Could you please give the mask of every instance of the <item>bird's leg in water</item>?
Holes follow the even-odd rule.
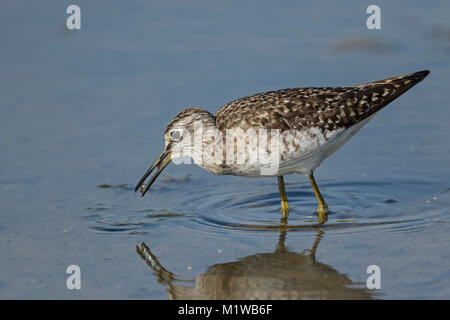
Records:
[[[321,224],[325,223],[328,219],[328,207],[317,185],[314,177],[312,172],[308,175],[307,175],[315,194],[319,204],[317,209],[318,219],[319,224]]]
[[[282,223],[286,223],[289,215],[289,207],[287,199],[287,196],[285,188],[284,180],[283,176],[278,176],[278,185],[280,194],[281,206],[282,216],[281,221]]]

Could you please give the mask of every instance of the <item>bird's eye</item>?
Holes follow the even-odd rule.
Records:
[[[170,137],[172,141],[179,141],[181,137],[181,131],[177,130],[175,130],[170,133]]]

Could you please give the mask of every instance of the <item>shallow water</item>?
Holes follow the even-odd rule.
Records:
[[[382,9],[382,31],[369,31],[365,26],[365,7],[350,2],[335,8],[334,1],[306,4],[287,2],[282,6],[268,3],[252,4],[196,2],[138,2],[131,4],[79,1],[82,12],[82,30],[64,30],[66,4],[55,1],[43,1],[34,9],[26,1],[7,1],[0,11],[1,68],[4,76],[0,80],[0,298],[54,298],[58,299],[91,298],[159,299],[176,298],[303,298],[450,299],[450,167],[448,85],[450,78],[449,2],[439,1],[433,6],[406,1],[378,2]],[[297,174],[285,177],[291,211],[288,226],[281,226],[278,188],[275,178],[257,179],[211,175],[192,165],[170,165],[143,199],[133,191],[135,184],[163,148],[162,133],[166,124],[182,107],[201,106],[212,112],[226,102],[253,93],[288,87],[356,84],[421,70],[430,69],[432,74],[377,115],[369,124],[314,172],[331,211],[326,225],[316,226],[316,200],[306,178]],[[66,267],[75,264],[81,267],[81,290],[66,289]],[[381,267],[381,290],[366,289],[367,267],[371,265]]]

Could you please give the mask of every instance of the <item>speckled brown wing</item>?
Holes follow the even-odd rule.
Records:
[[[350,127],[378,111],[429,75],[428,69],[420,72],[349,87],[334,87],[300,88],[285,89],[257,94],[233,101],[220,108],[216,113],[216,125],[219,130],[231,129],[239,127],[243,129],[252,128],[278,129],[282,131],[293,129],[301,130],[307,127],[317,127],[330,130]]]

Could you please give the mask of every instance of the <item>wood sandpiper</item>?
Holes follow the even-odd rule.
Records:
[[[354,135],[380,110],[426,77],[430,71],[426,70],[419,72],[358,85],[345,87],[317,87],[284,89],[251,95],[225,104],[214,115],[202,108],[188,108],[183,110],[168,124],[164,135],[165,149],[137,184],[135,190],[140,190],[143,197],[162,171],[172,160],[189,157],[199,166],[216,175],[229,175],[253,177],[277,176],[281,203],[282,223],[286,223],[289,213],[289,208],[283,176],[292,173],[300,173],[308,177],[318,201],[318,224],[327,222],[328,207],[317,185],[313,173],[323,160],[337,150]],[[144,183],[156,167],[156,172],[147,184]],[[239,148],[239,140],[245,148]],[[271,161],[261,160],[269,157]]]

